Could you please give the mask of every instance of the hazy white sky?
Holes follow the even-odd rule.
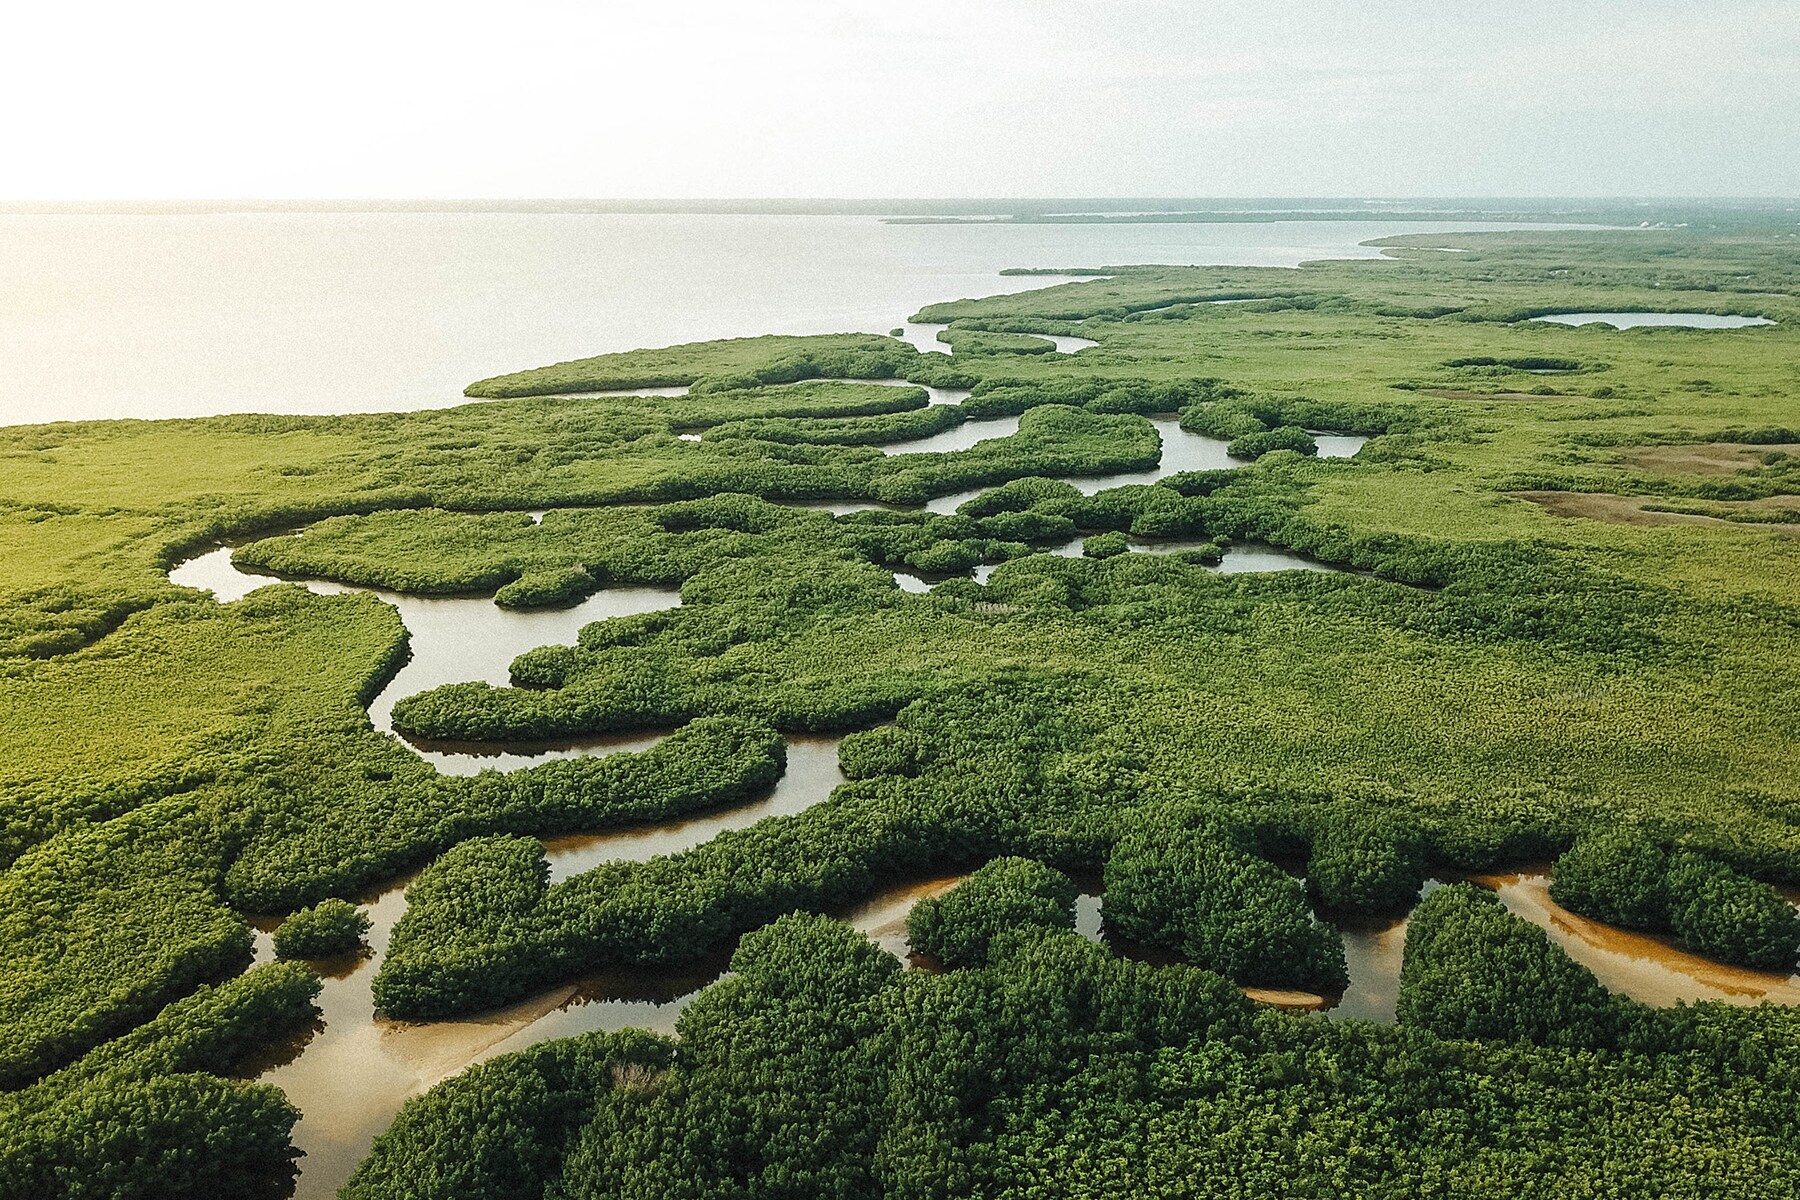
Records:
[[[331,197],[891,197],[1077,195],[1800,195],[1800,4],[1793,0],[1231,0],[740,0],[430,1],[74,0],[9,6],[0,99],[0,198]]]

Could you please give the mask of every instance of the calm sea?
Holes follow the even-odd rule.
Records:
[[[247,411],[322,413],[426,408],[458,403],[463,385],[482,376],[597,353],[756,333],[886,332],[927,302],[1043,286],[1045,281],[996,275],[1003,268],[1185,263],[1291,267],[1310,258],[1378,256],[1358,242],[1387,235],[1513,226],[1332,221],[1255,224],[1087,225],[887,225],[870,216],[562,214],[489,212],[235,213],[221,211],[152,215],[0,215],[0,424],[101,417],[166,417]]]

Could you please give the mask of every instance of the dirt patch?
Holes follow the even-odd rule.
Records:
[[[1657,473],[1701,475],[1729,474],[1759,465],[1762,455],[1772,452],[1800,454],[1800,443],[1762,445],[1716,442],[1709,443],[1640,447],[1625,452],[1620,458],[1624,464]]]
[[[1292,990],[1252,987],[1244,987],[1240,989],[1246,997],[1258,1003],[1292,1011],[1315,1011],[1325,1008],[1325,998],[1317,994]]]
[[[1537,504],[1553,515],[1561,517],[1579,517],[1632,525],[1708,524],[1731,524],[1721,519],[1687,514],[1644,511],[1643,506],[1652,498],[1623,496],[1607,493],[1535,491],[1514,493],[1519,498]]]
[[[1763,529],[1789,536],[1800,535],[1800,524],[1765,522],[1742,522],[1706,515],[1646,510],[1646,506],[1669,502],[1668,498],[1651,496],[1627,496],[1605,493],[1532,491],[1512,493],[1515,497],[1535,503],[1551,514],[1559,517],[1584,518],[1631,525],[1696,525],[1729,526],[1746,529]],[[1720,506],[1752,510],[1780,510],[1800,508],[1800,497],[1780,496],[1745,502],[1713,502]]]
[[[1778,494],[1769,497],[1739,502],[1731,501],[1719,502],[1722,506],[1736,508],[1791,511],[1800,509],[1800,495]]]

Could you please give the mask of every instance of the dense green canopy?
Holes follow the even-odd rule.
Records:
[[[1793,414],[1800,285],[1791,232],[1761,227],[1392,238],[1388,259],[1281,270],[1112,266],[1104,279],[931,306],[954,356],[867,334],[744,339],[591,358],[478,382],[463,407],[401,414],[65,423],[0,431],[0,1197],[254,1195],[288,1178],[293,1109],[230,1071],[310,1019],[312,976],[298,963],[253,968],[252,918],[349,937],[345,906],[419,868],[372,985],[387,1017],[465,1017],[611,967],[739,957],[684,1013],[678,1046],[633,1033],[544,1046],[461,1075],[408,1108],[351,1190],[369,1196],[1793,1195],[1794,1017],[1789,1009],[1647,1011],[1606,994],[1539,934],[1464,887],[1433,892],[1414,914],[1397,1029],[1253,1010],[1237,983],[1337,992],[1348,972],[1338,925],[1413,907],[1429,876],[1558,858],[1554,894],[1578,913],[1670,936],[1710,958],[1787,972],[1800,952],[1800,921],[1774,885],[1800,883],[1800,421]],[[597,623],[513,662],[511,687],[466,680],[396,699],[392,724],[410,735],[494,745],[656,731],[653,749],[456,777],[371,725],[367,707],[407,659],[408,633],[381,599],[274,583],[230,604],[168,580],[171,565],[224,539],[240,568],[528,610],[634,585],[679,589],[681,606]],[[724,811],[764,796],[786,766],[785,737],[839,733],[846,783],[827,800],[663,856],[549,878],[539,838]],[[888,886],[978,873],[916,916],[915,937],[954,969],[927,977],[829,921]],[[1565,327],[1532,317],[1584,310],[1752,313],[1776,324],[1742,329]],[[1153,968],[1071,934],[1062,872],[1095,889],[1120,951],[1187,963]],[[1018,430],[939,453],[908,444],[1005,417]],[[1273,546],[1320,570],[1237,571]],[[570,394],[686,385],[679,397]],[[1371,439],[1344,458],[1329,435]]]

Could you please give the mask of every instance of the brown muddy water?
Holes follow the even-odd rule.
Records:
[[[374,924],[365,958],[316,964],[325,976],[322,1027],[264,1059],[257,1078],[282,1088],[303,1114],[294,1143],[306,1153],[297,1195],[304,1200],[334,1195],[405,1100],[475,1063],[558,1037],[633,1026],[672,1034],[678,1014],[699,990],[725,973],[728,952],[675,968],[637,968],[599,972],[498,1011],[463,1020],[422,1023],[394,1022],[375,1016],[369,988],[395,922],[404,910],[401,881],[366,900]],[[1494,889],[1511,911],[1539,926],[1611,990],[1657,1006],[1709,998],[1734,1003],[1800,1003],[1800,978],[1729,967],[1680,950],[1665,939],[1613,929],[1568,913],[1548,899],[1546,874],[1527,872],[1474,877],[1474,882]],[[789,772],[768,799],[741,808],[675,824],[546,841],[554,880],[610,860],[642,860],[699,845],[723,830],[743,827],[762,817],[798,812],[824,800],[839,782],[835,738],[792,738]],[[1295,1012],[1322,1011],[1326,1019],[1362,1019],[1391,1024],[1395,1016],[1407,921],[1342,923],[1351,983],[1340,998],[1245,988],[1250,998]],[[891,887],[836,915],[912,967],[936,971],[938,965],[909,946],[904,922],[914,903],[949,892],[964,876],[943,875]],[[1131,946],[1105,926],[1098,880],[1086,879],[1077,901],[1076,929],[1082,936],[1129,956],[1165,963],[1173,958]],[[259,957],[268,957],[267,936],[259,937]]]
[[[320,1022],[311,1033],[279,1047],[249,1068],[248,1074],[282,1089],[302,1114],[293,1144],[305,1153],[295,1196],[302,1200],[334,1196],[406,1099],[476,1063],[550,1039],[594,1031],[636,1027],[671,1033],[677,1016],[694,993],[723,974],[728,954],[675,968],[602,971],[493,1012],[466,1019],[423,1023],[392,1021],[376,1015],[370,989],[397,920],[404,913],[407,876],[360,899],[372,921],[368,953],[358,958],[315,963],[324,980]],[[554,881],[611,861],[639,861],[692,848],[729,829],[744,828],[765,817],[797,813],[825,800],[844,779],[837,766],[837,738],[789,737],[787,771],[765,799],[692,819],[601,834],[548,839],[544,845]],[[273,958],[268,933],[257,936],[259,962]]]

